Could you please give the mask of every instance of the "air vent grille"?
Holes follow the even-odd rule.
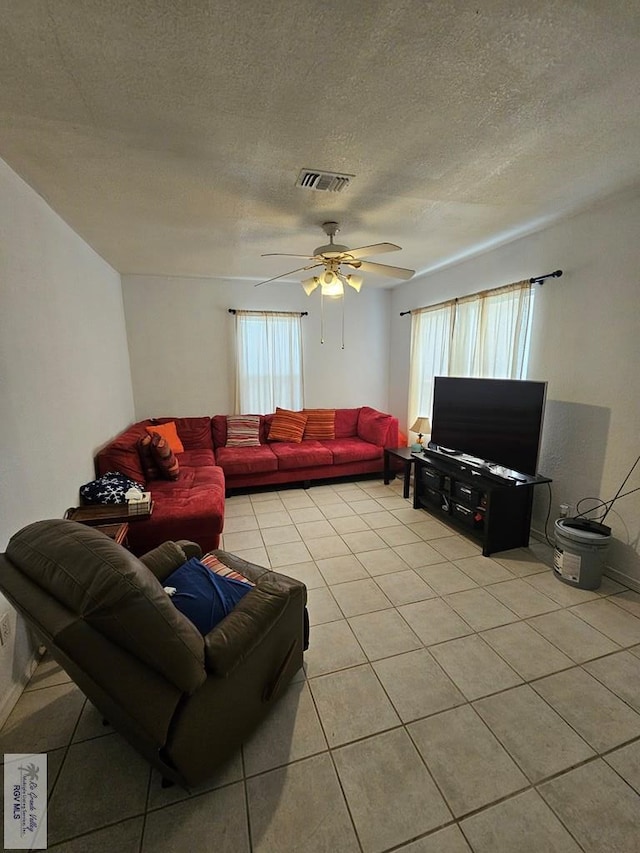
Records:
[[[341,192],[349,186],[351,179],[356,176],[339,173],[308,169],[302,169],[296,182],[296,186],[306,189],[327,192]]]

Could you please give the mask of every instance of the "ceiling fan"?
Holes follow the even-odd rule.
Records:
[[[312,255],[304,255],[281,253],[268,253],[261,256],[285,256],[306,259],[311,263],[261,282],[254,286],[259,286],[293,274],[323,266],[324,272],[304,279],[301,283],[308,296],[320,285],[322,296],[341,297],[344,293],[344,283],[359,292],[363,282],[363,277],[356,272],[343,272],[342,267],[346,267],[359,272],[369,272],[407,280],[413,276],[416,271],[365,260],[368,256],[401,250],[401,247],[391,243],[379,243],[354,249],[350,249],[344,245],[334,243],[334,238],[339,229],[338,223],[334,221],[323,222],[321,227],[329,238],[330,243],[315,248]]]

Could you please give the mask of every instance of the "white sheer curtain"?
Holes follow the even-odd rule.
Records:
[[[304,404],[302,338],[301,315],[285,312],[236,311],[235,317],[236,335],[236,388],[235,411],[239,414],[265,414],[274,412],[277,406],[290,409],[301,409]]]
[[[418,416],[431,417],[433,382],[434,375],[447,375],[454,318],[455,300],[412,312],[408,420],[409,428]]]
[[[526,280],[509,285],[414,311],[412,317],[408,416],[409,428],[418,416],[431,416],[433,384],[433,376],[440,375],[520,379],[526,377],[534,292],[530,281]]]

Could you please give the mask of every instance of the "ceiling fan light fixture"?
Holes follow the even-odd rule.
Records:
[[[320,278],[316,276],[313,276],[306,279],[301,282],[303,288],[305,292],[308,297],[320,284]]]
[[[346,277],[347,284],[351,287],[358,293],[360,292],[363,281],[363,277],[357,274],[348,274]]]
[[[322,295],[328,297],[337,298],[344,295],[344,287],[342,282],[338,276],[330,271],[326,271],[322,277]]]

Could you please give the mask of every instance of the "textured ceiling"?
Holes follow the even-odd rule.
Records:
[[[404,250],[375,260],[425,271],[532,230],[637,183],[640,176],[640,8],[635,0],[432,2],[422,0],[85,0],[2,0],[0,7],[0,154],[92,247],[120,272],[262,280],[298,266],[291,258],[260,258],[262,252],[306,253],[327,240],[318,225],[331,218],[342,224],[337,240],[352,247],[383,241],[397,242]],[[357,176],[343,193],[319,193],[294,187],[302,167],[342,171]],[[394,287],[396,280],[367,276],[369,284]]]

